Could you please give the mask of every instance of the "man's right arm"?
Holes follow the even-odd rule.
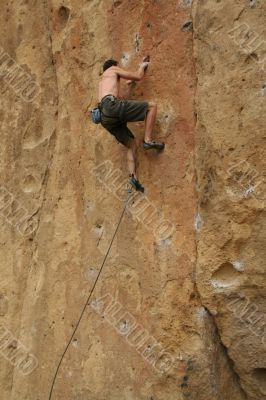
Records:
[[[118,76],[124,79],[134,81],[139,81],[143,78],[144,74],[144,70],[146,66],[150,63],[146,62],[142,62],[137,72],[132,72],[121,69],[123,68],[118,67],[114,67],[114,71],[118,74]]]

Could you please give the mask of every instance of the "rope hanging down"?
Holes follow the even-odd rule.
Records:
[[[103,261],[100,269],[97,275],[96,279],[90,292],[88,296],[79,318],[74,330],[61,357],[56,370],[52,383],[49,396],[49,400],[51,400],[55,384],[60,367],[69,347],[76,332],[79,326],[85,312],[87,306],[90,300],[97,283],[102,271],[110,251],[114,240],[117,233],[125,212],[130,195],[129,195],[128,199],[127,199],[121,215],[111,241],[106,254]]]

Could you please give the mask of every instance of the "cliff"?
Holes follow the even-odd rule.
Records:
[[[122,400],[260,400],[266,397],[265,332],[265,281],[264,276],[265,244],[265,173],[263,108],[265,104],[264,16],[266,7],[262,2],[199,1],[125,0],[10,1],[2,2],[0,63],[1,117],[1,165],[0,212],[1,216],[0,357],[1,395],[4,400]],[[126,69],[134,69],[147,53],[152,59],[144,81],[133,90],[132,98],[152,100],[159,106],[155,137],[166,143],[165,152],[142,151],[143,123],[131,124],[138,143],[138,174],[146,189],[145,194],[128,193],[125,150],[100,126],[92,125],[86,110],[95,106],[102,63],[109,57],[117,58]],[[85,303],[103,266],[90,301]]]

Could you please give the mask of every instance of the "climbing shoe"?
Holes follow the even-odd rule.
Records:
[[[129,181],[129,182],[135,189],[137,191],[144,193],[144,188],[140,183],[134,176],[135,175],[131,175]]]
[[[145,142],[144,141],[143,146],[145,150],[154,149],[163,150],[165,148],[165,144],[163,143],[153,141],[151,142]]]

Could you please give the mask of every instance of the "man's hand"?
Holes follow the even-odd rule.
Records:
[[[150,56],[146,56],[143,60],[139,65],[139,68],[137,72],[134,72],[126,71],[117,66],[112,67],[112,70],[116,72],[118,76],[129,81],[138,81],[142,80],[147,69],[149,65],[150,60]]]
[[[140,65],[138,66],[144,70],[146,70],[148,68],[149,64],[149,62],[142,62],[139,64]]]

